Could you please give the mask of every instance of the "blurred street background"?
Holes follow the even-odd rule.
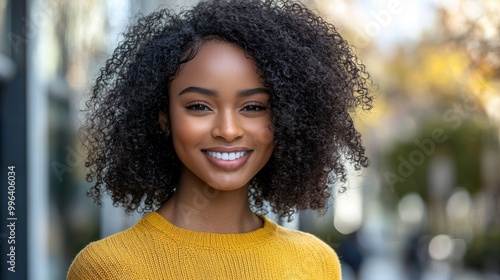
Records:
[[[361,172],[352,170],[347,191],[342,192],[340,186],[332,186],[335,194],[326,215],[319,217],[313,212],[300,213],[292,223],[282,225],[314,233],[334,248],[342,261],[343,279],[426,280],[442,279],[465,280],[500,280],[500,0],[430,0],[414,1],[392,0],[303,0],[305,4],[336,25],[340,33],[352,43],[374,80],[375,107],[371,112],[357,112],[355,118],[371,160],[371,166]],[[59,0],[0,0],[0,162],[1,234],[0,279],[64,280],[68,267],[75,256],[86,244],[132,226],[142,214],[127,216],[108,201],[99,209],[85,193],[90,185],[85,180],[84,155],[78,142],[77,132],[83,117],[80,111],[98,71],[120,40],[120,34],[139,12],[146,14],[162,6],[176,10],[198,2],[194,0],[93,0],[81,1]],[[16,165],[17,254],[15,275],[8,271],[6,261],[8,228],[4,226],[7,216],[7,166]]]

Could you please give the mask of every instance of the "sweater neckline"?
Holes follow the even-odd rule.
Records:
[[[260,228],[250,232],[242,233],[234,233],[226,234],[194,231],[176,226],[171,223],[157,212],[150,212],[141,220],[153,227],[161,233],[173,239],[180,244],[187,246],[193,246],[210,249],[242,249],[256,246],[268,242],[272,237],[276,235],[277,228],[277,224],[267,218],[263,215],[257,214],[263,221],[263,226]]]

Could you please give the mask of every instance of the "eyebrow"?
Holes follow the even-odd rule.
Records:
[[[196,93],[213,97],[217,97],[218,95],[217,91],[210,89],[199,87],[192,86],[186,88],[179,93],[179,96],[188,93]],[[265,94],[270,95],[270,90],[269,90],[265,88],[252,88],[248,89],[245,89],[237,92],[238,97],[244,97],[253,95],[258,94]]]

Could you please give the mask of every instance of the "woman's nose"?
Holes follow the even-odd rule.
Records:
[[[215,122],[214,126],[212,130],[212,136],[215,138],[221,138],[227,142],[231,142],[242,137],[243,135],[243,129],[236,113],[229,110],[225,111],[219,112],[217,117],[215,118]]]

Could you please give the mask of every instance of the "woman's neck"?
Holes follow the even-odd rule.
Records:
[[[174,225],[183,228],[195,231],[219,233],[240,233],[253,231],[263,226],[263,221],[250,210],[248,199],[248,185],[235,190],[227,191],[222,191],[214,189],[203,182],[190,180],[183,180],[181,175],[180,183],[172,197],[160,207],[157,212]]]

